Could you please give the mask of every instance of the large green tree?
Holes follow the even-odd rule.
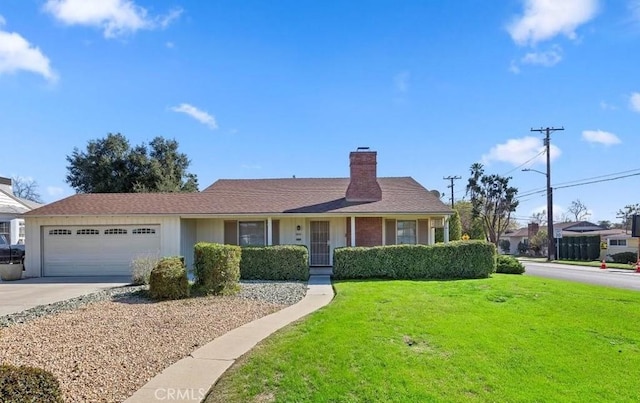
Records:
[[[470,167],[470,177],[466,189],[472,204],[472,214],[474,218],[480,218],[489,241],[493,243],[497,246],[501,235],[509,228],[511,220],[511,213],[514,213],[519,203],[516,197],[517,193],[517,189],[509,185],[510,177],[504,177],[496,174],[486,175],[482,164],[476,163]]]
[[[471,202],[466,200],[460,200],[454,203],[454,209],[458,212],[462,230],[462,234],[466,234],[469,235],[470,239],[481,239],[485,240],[486,236],[483,228],[482,221],[478,218],[473,218],[473,206]]]
[[[460,240],[462,235],[462,231],[460,217],[458,212],[454,208],[454,214],[451,216],[449,224],[449,233],[450,231],[449,237],[451,241]]]
[[[114,134],[110,133],[104,138],[89,141],[85,151],[74,148],[73,153],[66,157],[69,164],[67,168],[68,172],[66,179],[67,183],[79,193],[122,193],[145,192],[194,192],[198,190],[197,176],[187,172],[190,162],[186,154],[178,152],[178,141],[155,137],[148,145],[144,143],[131,148],[128,140],[121,134]]]

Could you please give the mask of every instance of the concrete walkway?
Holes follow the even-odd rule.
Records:
[[[125,402],[132,403],[162,401],[202,401],[211,387],[218,379],[237,359],[274,332],[330,303],[334,295],[329,275],[312,275],[309,280],[306,296],[299,302],[284,309],[237,328],[215,339],[169,367],[152,379]]]
[[[130,277],[116,276],[102,276],[98,277],[50,277],[32,278],[13,281],[0,281],[0,316],[20,312],[41,305],[46,305],[115,287],[123,286],[130,283]]]

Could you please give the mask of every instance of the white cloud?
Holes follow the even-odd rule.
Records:
[[[636,92],[637,93],[633,93],[630,97],[630,106],[632,110],[636,112],[640,112],[640,93]]]
[[[597,143],[602,144],[608,146],[621,143],[621,140],[614,134],[609,132],[598,130],[586,130],[582,132],[582,140],[592,143]]]
[[[640,0],[630,0],[628,4],[628,8],[631,14],[633,19],[639,22],[640,22]]]
[[[507,30],[516,44],[521,45],[534,45],[539,42],[547,40],[562,34],[573,40],[577,37],[575,30],[581,25],[592,19],[598,11],[598,0],[526,0],[523,15],[517,17],[507,26]]]
[[[64,189],[60,187],[50,186],[49,185],[46,189],[49,196],[56,197],[61,195],[64,193]]]
[[[183,12],[183,8],[176,8],[171,10],[166,14],[166,15],[158,17],[157,21],[158,21],[159,26],[164,29],[166,28],[181,16]]]
[[[213,130],[217,129],[218,127],[214,116],[191,105],[186,103],[183,103],[176,107],[171,107],[170,109],[175,112],[184,113],[199,121],[200,123],[204,124]]]
[[[32,45],[18,33],[0,30],[0,75],[5,74],[14,73],[23,70],[39,74],[51,81],[57,81],[57,74],[52,70],[49,59],[36,47]],[[0,28],[6,23],[4,18],[0,15]]]
[[[524,57],[522,57],[521,62],[523,64],[541,65],[542,66],[549,67],[554,65],[558,63],[562,60],[562,49],[558,46],[553,46],[550,50],[541,52],[532,52],[526,53]]]
[[[137,5],[131,0],[103,0],[97,1],[75,0],[48,0],[43,8],[55,18],[68,25],[79,25],[101,27],[106,38],[112,38],[135,32],[141,29],[165,28],[182,14],[182,9],[175,9],[163,16],[149,16],[146,9]]]
[[[174,48],[175,46],[174,42],[169,41],[165,43],[165,46],[170,49]]]
[[[409,71],[404,71],[397,74],[393,77],[394,84],[396,91],[400,92],[401,93],[407,93],[409,89],[410,75]]]
[[[563,206],[556,204],[552,204],[553,215],[553,219],[554,223],[562,222],[567,213],[565,208]],[[546,226],[547,215],[546,214],[547,209],[547,205],[545,204],[535,207],[530,213],[531,217],[535,214],[541,213],[545,213],[544,218]],[[544,194],[541,195],[544,197]]]
[[[519,74],[520,72],[520,68],[517,61],[513,60],[511,60],[508,70],[512,73],[515,74]]]
[[[496,145],[490,149],[489,153],[482,156],[482,164],[489,164],[494,161],[502,162],[506,162],[511,164],[517,166],[527,163],[528,166],[544,163],[547,160],[543,151],[544,147],[542,139],[535,137],[528,136],[520,139],[510,139],[505,143]],[[561,150],[556,146],[551,143],[550,154],[552,161],[561,154]]]
[[[600,103],[600,108],[603,110],[616,110],[617,108],[615,105],[607,103],[608,102],[602,101]]]

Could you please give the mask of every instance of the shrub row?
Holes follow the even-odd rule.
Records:
[[[496,271],[497,273],[516,274],[521,274],[525,272],[525,268],[523,264],[515,258],[511,256],[503,255],[497,255],[497,264]]]
[[[58,382],[54,375],[47,371],[39,368],[24,366],[16,366],[4,364],[0,366],[0,401],[5,402],[46,402],[56,403],[63,402],[62,396]]]
[[[281,280],[299,280],[304,281],[308,280],[309,275],[308,260],[308,251],[305,246],[297,245],[280,245],[278,246],[254,247],[244,247],[241,252],[240,275],[242,279]]]
[[[194,245],[194,264],[195,286],[208,293],[212,293],[218,295],[226,295],[235,293],[239,289],[241,250],[240,246],[218,244],[214,243],[201,242]]]
[[[149,281],[150,289],[149,287],[150,296],[155,299],[176,299],[188,297],[190,288],[184,263],[181,257],[164,257],[158,261],[155,267],[151,270]]]
[[[637,262],[637,253],[633,252],[622,252],[610,255],[614,262],[617,263],[621,263],[626,264],[632,262]]]
[[[485,241],[454,241],[446,244],[424,245],[403,245],[368,247],[354,247],[338,248],[334,249],[333,274],[335,279],[387,278],[398,279],[446,279],[469,278],[486,278],[496,270],[496,251],[494,245]]]

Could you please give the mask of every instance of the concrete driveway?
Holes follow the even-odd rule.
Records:
[[[18,312],[40,305],[44,305],[77,297],[110,288],[123,286],[130,283],[130,276],[102,276],[100,277],[57,277],[35,278],[12,281],[0,282],[0,316]]]

